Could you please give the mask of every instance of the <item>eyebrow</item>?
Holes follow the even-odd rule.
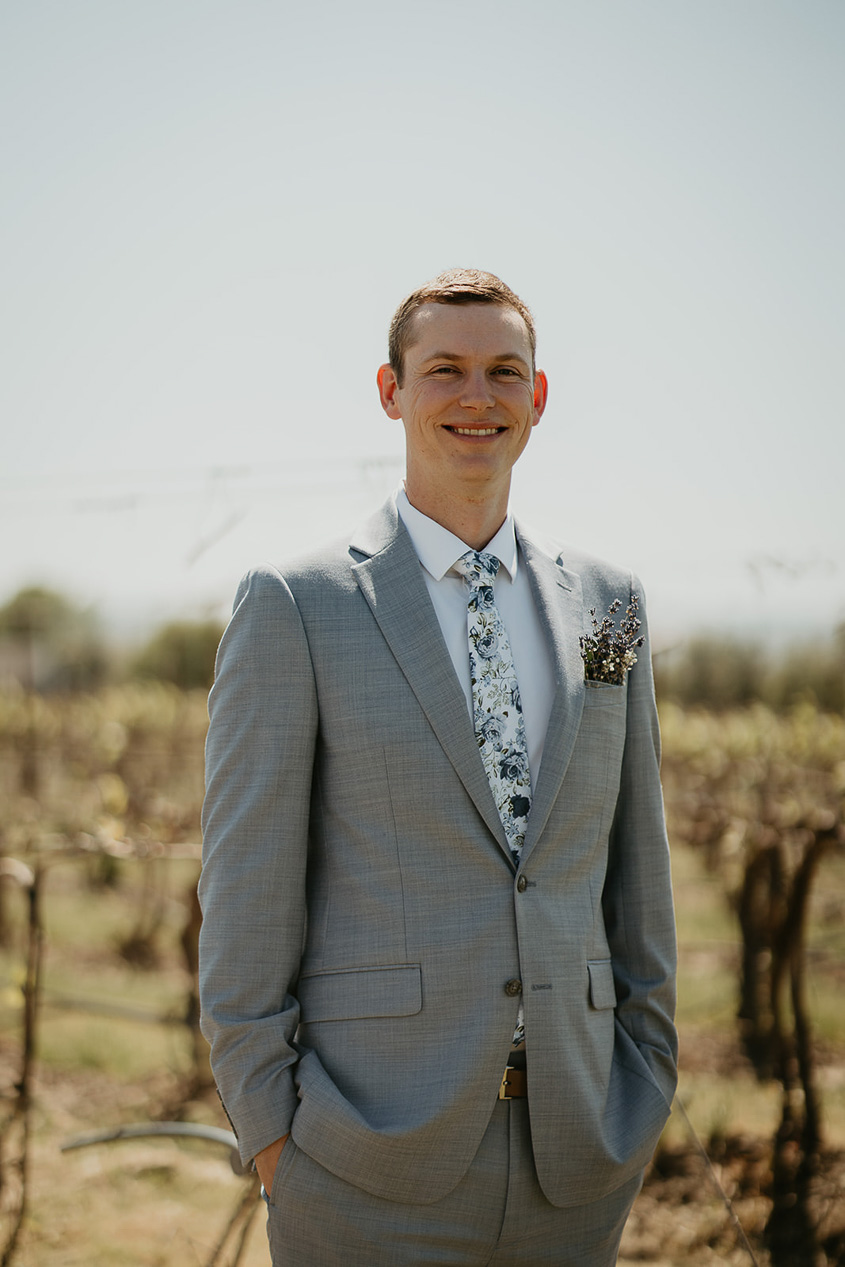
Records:
[[[446,360],[454,362],[458,362],[466,358],[461,354],[451,351],[436,351],[423,359],[423,364],[436,360]],[[513,352],[494,355],[491,360],[497,363],[512,362],[517,362],[527,370],[530,370],[530,364],[520,354]]]

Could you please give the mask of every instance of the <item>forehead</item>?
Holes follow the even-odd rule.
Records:
[[[484,354],[494,356],[518,355],[530,364],[532,359],[529,335],[524,320],[515,309],[496,303],[470,303],[462,304],[427,303],[415,311],[410,324],[407,349],[417,360],[429,355],[448,352],[457,355]]]

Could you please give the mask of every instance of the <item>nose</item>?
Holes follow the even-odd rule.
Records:
[[[492,407],[495,403],[495,398],[491,389],[491,385],[484,371],[480,369],[476,371],[470,371],[465,375],[460,398],[460,403],[463,407],[478,410]]]

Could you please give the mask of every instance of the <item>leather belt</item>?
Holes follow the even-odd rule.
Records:
[[[526,1070],[509,1066],[505,1069],[498,1093],[498,1100],[505,1100],[517,1098],[525,1098],[527,1094],[527,1077]]]

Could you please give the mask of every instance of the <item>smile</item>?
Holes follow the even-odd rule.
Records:
[[[470,436],[488,436],[497,434],[504,429],[499,427],[480,428],[478,427],[449,427],[448,429],[454,434]]]

